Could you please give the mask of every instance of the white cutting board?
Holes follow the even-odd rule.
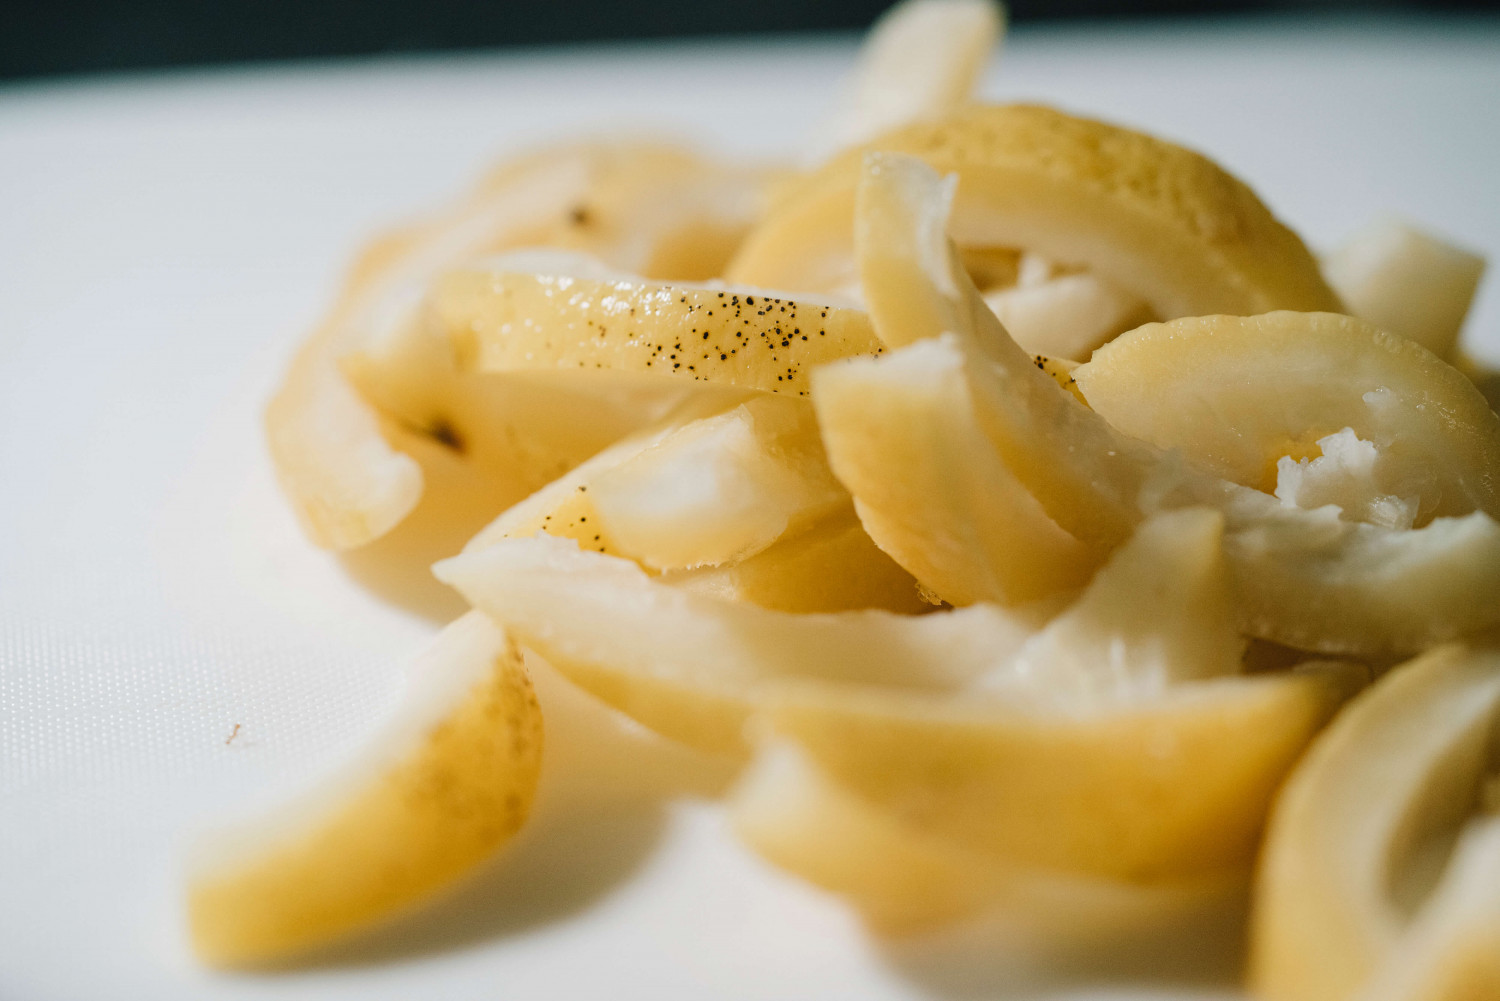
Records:
[[[852,39],[659,44],[0,86],[0,1001],[223,998],[808,999],[1028,996],[1051,976],[998,945],[984,963],[963,963],[935,948],[881,947],[832,899],[770,870],[733,843],[711,803],[633,804],[554,816],[472,889],[334,964],[268,976],[224,976],[197,969],[182,944],[178,869],[183,833],[199,821],[285,790],[356,743],[397,695],[403,662],[437,627],[361,586],[345,563],[304,543],[274,486],[259,429],[260,411],[292,347],[318,316],[351,254],[375,229],[445,198],[496,156],[537,141],[586,131],[663,132],[751,156],[796,154],[854,53]],[[1500,258],[1500,22],[1276,21],[1017,30],[984,91],[992,97],[1038,99],[1163,133],[1220,158],[1314,244],[1326,246],[1380,211],[1395,210]],[[1470,325],[1488,355],[1500,357],[1500,294],[1490,281]],[[1102,973],[1061,984],[1062,997],[1163,996],[1101,989]]]

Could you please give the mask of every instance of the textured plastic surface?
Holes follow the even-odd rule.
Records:
[[[179,902],[182,841],[195,824],[285,791],[359,741],[396,697],[403,665],[438,623],[382,601],[358,558],[340,560],[305,543],[273,482],[259,426],[262,407],[293,346],[329,301],[342,268],[366,235],[449,195],[503,151],[582,130],[663,131],[740,153],[797,152],[854,48],[841,42],[686,44],[109,80],[0,89],[0,999],[11,1001],[111,998],[754,998],[885,999],[1030,993],[1050,975],[1001,942],[979,966],[936,946],[881,948],[837,902],[774,872],[732,841],[712,804],[633,805],[552,818],[469,891],[330,965],[272,975],[230,977],[202,971],[185,951]],[[1500,157],[1499,29],[1464,23],[1298,24],[1274,21],[1221,27],[1017,30],[985,93],[1039,99],[1157,131],[1220,158],[1316,246],[1327,246],[1382,210],[1394,210],[1493,257],[1500,255],[1500,205],[1491,170]],[[1468,329],[1491,358],[1500,355],[1500,295],[1489,281]],[[1177,991],[1212,979],[1213,963],[1191,964]],[[1098,970],[1063,995],[1101,998]]]

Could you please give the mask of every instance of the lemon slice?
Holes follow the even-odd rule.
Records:
[[[1056,697],[1070,696],[1082,702],[1150,697],[1177,683],[1238,673],[1246,645],[1237,630],[1227,567],[1221,548],[1224,517],[1211,509],[1191,508],[1157,514],[1143,522],[1129,541],[1113,553],[1076,602],[1025,643],[1007,672],[1044,685]]]
[[[726,565],[662,574],[661,581],[683,589],[785,612],[830,612],[874,608],[913,615],[930,609],[915,579],[875,544],[852,512],[838,512],[801,533],[792,534],[752,557]]]
[[[567,205],[530,229],[487,250],[524,246],[558,247],[599,257],[616,268],[662,280],[703,280],[719,276],[751,225],[763,214],[769,191],[783,179],[780,169],[729,164],[671,144],[648,141],[592,142],[568,147],[586,165],[587,183]],[[482,190],[501,190],[511,185],[514,167],[507,165],[491,172],[482,185]]]
[[[1075,361],[1087,361],[1094,350],[1119,334],[1150,320],[1150,313],[1141,301],[1092,273],[1065,274],[1034,285],[1017,285],[987,292],[984,300],[1026,352]]]
[[[394,234],[373,246],[352,275],[339,304],[295,357],[266,414],[268,441],[279,479],[313,542],[338,550],[361,546],[387,533],[415,507],[423,492],[423,468],[402,452],[413,436],[442,444],[471,469],[493,454],[482,475],[533,488],[599,447],[611,427],[642,424],[628,399],[598,402],[589,397],[518,388],[501,395],[454,378],[445,344],[436,352],[426,337],[405,338],[412,325],[406,322],[434,275],[474,255],[542,242],[572,246],[635,272],[699,279],[714,274],[761,206],[767,178],[758,172],[733,170],[656,143],[555,147],[517,158],[495,170],[478,191],[430,220]],[[550,406],[560,419],[539,420],[541,445],[517,455],[509,424],[532,414],[532,404],[543,414]],[[349,366],[359,381],[359,395],[351,391],[340,363],[355,352],[363,357]],[[592,410],[601,430],[576,417]]]
[[[1441,882],[1368,988],[1361,995],[1361,1001],[1462,1001],[1500,996],[1500,820],[1490,818],[1463,832]]]
[[[1035,627],[1034,621],[987,606],[908,617],[877,610],[810,615],[791,614],[681,590],[654,580],[632,562],[578,549],[572,541],[539,536],[509,540],[437,564],[433,571],[579,685],[654,730],[695,747],[716,753],[743,754],[747,747],[742,729],[769,679],[792,676],[847,678],[924,687],[953,687],[968,682],[1004,659]]]
[[[1382,964],[1398,943],[1431,882],[1432,861],[1473,807],[1488,763],[1495,723],[1500,716],[1500,655],[1456,646],[1441,647],[1394,671],[1352,705],[1316,743],[1279,798],[1269,830],[1257,888],[1251,969],[1257,992],[1270,1001],[1334,1001],[1383,982]],[[1437,893],[1428,904],[1439,903],[1445,894]]]
[[[1140,882],[1193,876],[1246,867],[1253,857],[1262,823],[1275,790],[1304,747],[1348,693],[1334,673],[1221,679],[1185,685],[1144,702],[1041,711],[1013,704],[929,693],[803,682],[784,686],[767,712],[776,733],[795,741],[840,784],[911,826],[1011,863]]]
[[[816,886],[847,898],[877,933],[921,945],[974,942],[987,954],[998,940],[1027,941],[1042,951],[1079,948],[1091,953],[1170,934],[1227,908],[1243,906],[1245,878],[1239,874],[1140,885],[1083,877],[1073,873],[1021,868],[912,828],[838,783],[793,741],[772,736],[763,741],[728,798],[728,810],[735,832],[766,860]]]
[[[761,745],[727,801],[730,819],[736,833],[765,859],[821,888],[847,897],[875,927],[886,933],[908,933],[945,924],[979,911],[1002,894],[1008,874],[1000,862],[939,839],[905,829],[893,814],[880,811],[836,783],[792,741],[771,739]]]
[[[836,159],[783,195],[747,239],[726,274],[730,281],[801,291],[839,288],[853,277],[852,237],[855,195],[864,155],[872,150],[910,154],[960,178],[952,233],[960,245],[1021,247],[1098,274],[1166,318],[1219,313],[1250,315],[1277,309],[1338,310],[1338,302],[1302,241],[1274,217],[1249,189],[1203,156],[1140,133],[1037,106],[1001,105],[963,108],[938,121],[902,127]]]
[[[448,627],[413,668],[404,706],[349,767],[274,814],[228,828],[202,843],[189,890],[189,918],[195,950],[205,961],[222,966],[246,966],[281,960],[332,942],[378,922],[434,894],[495,853],[524,822],[536,788],[543,732],[540,713],[518,651],[486,617],[471,612]]]
[[[1279,459],[1318,454],[1318,441],[1345,428],[1374,447],[1365,479],[1372,494],[1418,499],[1418,522],[1480,510],[1500,516],[1500,420],[1468,379],[1423,347],[1352,318],[1332,314],[1279,312],[1255,317],[1199,317],[1143,326],[1101,348],[1072,374],[1091,407],[1119,430],[1167,449],[1180,449],[1195,463],[1227,479],[1269,492],[1276,488]]]
[[[503,539],[524,537],[542,532],[590,544],[590,548],[610,550],[608,540],[596,539],[598,518],[588,491],[590,486],[606,472],[629,462],[697,420],[720,413],[738,403],[739,396],[695,395],[684,401],[656,424],[624,437],[502,512],[467,542],[466,551],[481,548]]]
[[[607,370],[664,376],[793,395],[806,395],[809,369],[829,360],[881,350],[864,314],[851,308],[787,299],[755,290],[732,290],[631,279],[606,280],[594,277],[522,272],[503,260],[450,272],[436,284],[430,304],[433,321],[451,338],[460,366],[472,371]]]
[[[959,606],[986,600],[1011,605],[1083,585],[1098,558],[1054,522],[993,451],[976,419],[961,358],[934,340],[882,358],[859,358],[826,366],[815,372],[813,400],[832,470],[855,497],[858,513],[871,538],[918,579],[931,595]]]
[[[679,570],[734,563],[755,555],[788,533],[795,534],[837,510],[849,508],[849,498],[827,469],[809,405],[800,399],[761,394],[726,412],[688,420],[693,414],[720,409],[724,400],[716,395],[694,400],[677,409],[664,425],[620,441],[508,510],[471,540],[468,548],[481,548],[499,539],[543,533],[576,540],[588,549],[624,556],[656,570]]]
[[[1387,331],[1415,341],[1445,360],[1455,361],[1458,338],[1486,264],[1483,257],[1395,219],[1385,219],[1369,225],[1324,258],[1322,264],[1325,275],[1351,313]]]
[[[757,554],[786,534],[800,531],[839,508],[847,509],[851,500],[828,469],[811,408],[805,400],[766,394],[725,414],[693,422],[630,460],[600,474],[589,489],[601,532],[620,552],[657,571],[729,564]]]
[[[1341,519],[1336,507],[1302,510],[1192,466],[1180,457],[1122,433],[1064,391],[1017,346],[974,289],[942,228],[949,188],[914,158],[883,157],[870,160],[861,194],[860,265],[872,321],[883,341],[894,347],[932,338],[961,358],[978,421],[995,455],[1064,530],[1105,551],[1119,545],[1149,512],[1183,506],[1213,506],[1226,518],[1225,550],[1243,629],[1254,636],[1319,652],[1379,655],[1418,651],[1438,642],[1500,625],[1500,607],[1488,597],[1500,591],[1500,523],[1481,511],[1461,517],[1438,517],[1420,529],[1400,530]]]
[[[866,33],[846,106],[826,132],[825,148],[833,150],[863,142],[894,127],[938,116],[968,101],[1004,30],[1004,10],[992,0],[905,0],[888,9]]]

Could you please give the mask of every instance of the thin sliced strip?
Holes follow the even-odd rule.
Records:
[[[429,303],[432,319],[451,339],[461,368],[490,372],[536,370],[609,370],[652,374],[793,395],[807,395],[809,369],[827,361],[882,350],[863,313],[852,308],[787,299],[758,290],[710,288],[687,283],[663,284],[637,279],[608,281],[585,277],[512,271],[504,261],[452,271],[438,282]]]
[[[765,859],[821,888],[846,897],[878,933],[933,945],[946,933],[991,950],[997,937],[1032,939],[1045,948],[1108,948],[1121,941],[1173,933],[1175,925],[1216,913],[1243,900],[1245,877],[1234,874],[1140,885],[1009,865],[994,856],[969,850],[945,838],[921,832],[839,784],[795,742],[772,736],[758,745],[756,755],[729,796],[728,808],[734,831]]]
[[[435,354],[424,337],[403,340],[399,335],[434,275],[471,256],[529,244],[560,244],[602,256],[617,267],[672,277],[700,278],[715,274],[761,205],[767,179],[762,172],[729,168],[659,143],[619,143],[558,146],[519,157],[497,169],[476,192],[436,218],[384,241],[367,255],[338,308],[295,359],[267,413],[267,432],[277,473],[309,535],[317,544],[342,549],[357,547],[385,534],[414,508],[423,491],[423,469],[403,453],[410,432],[447,445],[470,445],[465,464],[494,460],[487,475],[509,482],[553,475],[601,446],[602,425],[619,426],[622,432],[650,417],[636,418],[637,402],[579,393],[595,419],[595,428],[574,428],[559,420],[518,455],[504,429],[533,404],[547,404],[547,394],[529,393],[529,400],[494,399],[496,390],[454,377],[446,348]],[[338,366],[354,352],[360,395],[351,392]]]
[[[895,127],[940,116],[970,100],[987,63],[999,44],[1004,30],[1004,9],[992,0],[905,0],[886,11],[866,33],[845,108],[828,129],[820,148],[829,152],[869,140]]]
[[[1333,508],[1311,511],[1283,507],[1275,498],[1193,468],[1180,457],[1123,434],[1065,392],[1018,347],[982,301],[942,234],[947,189],[928,167],[911,158],[884,157],[870,162],[861,196],[862,222],[861,264],[873,324],[891,347],[937,336],[962,355],[976,414],[999,458],[1061,527],[1105,551],[1119,545],[1147,512],[1181,506],[1214,506],[1226,515],[1226,554],[1246,631],[1260,638],[1327,653],[1380,655],[1419,651],[1432,644],[1500,625],[1500,605],[1490,598],[1500,591],[1500,524],[1481,511],[1462,518],[1438,518],[1419,530],[1397,530],[1341,520]]]
[[[1412,340],[1446,360],[1455,362],[1459,335],[1486,265],[1483,257],[1398,220],[1382,219],[1361,230],[1323,259],[1322,267],[1329,282],[1345,302],[1348,312],[1389,332]]]
[[[266,412],[266,437],[278,479],[308,537],[319,546],[340,550],[360,546],[387,533],[417,505],[423,490],[422,470],[415,460],[391,447],[381,433],[379,420],[337,370],[335,359],[343,347],[337,320],[333,320],[299,350]]]
[[[343,301],[317,334],[299,351],[266,411],[268,443],[279,479],[313,542],[331,548],[352,549],[387,533],[415,507],[422,494],[421,466],[386,443],[377,414],[353,391],[338,368],[339,359],[362,344],[372,324],[410,297],[409,287],[422,284],[443,267],[492,243],[498,234],[524,229],[570,202],[586,184],[586,172],[569,151],[520,160],[507,175],[506,183],[473,204],[463,205],[435,223],[401,236],[384,247],[357,273]]]
[[[1333,314],[1277,312],[1253,317],[1208,316],[1149,324],[1114,339],[1072,374],[1092,408],[1119,430],[1165,449],[1180,449],[1192,462],[1226,479],[1271,493],[1276,487],[1279,459],[1317,454],[1317,441],[1346,428],[1375,449],[1368,487],[1377,494],[1421,498],[1419,524],[1438,516],[1466,515],[1478,509],[1500,517],[1500,420],[1468,379],[1424,347],[1352,318]]]
[[[731,281],[798,290],[839,288],[852,278],[851,222],[863,157],[870,151],[909,154],[959,178],[953,235],[961,245],[1021,247],[1095,273],[1144,302],[1161,318],[1221,313],[1251,315],[1276,309],[1339,310],[1338,302],[1301,239],[1280,223],[1246,186],[1203,156],[1140,133],[1034,105],[991,105],[962,109],[938,121],[905,127],[844,154],[782,196],[748,238],[726,274]]]
[[[1120,435],[1059,387],[1014,341],[974,289],[945,231],[952,195],[952,179],[941,180],[921,162],[910,157],[872,156],[867,164],[856,229],[860,277],[873,326],[883,342],[893,349],[935,339],[961,357],[976,419],[1003,463],[1059,525],[1086,543],[1108,550],[1128,538],[1142,514],[1138,500],[1145,488],[1163,475],[1158,450]],[[1166,483],[1174,486],[1178,477],[1172,472]]]
[[[878,609],[914,615],[932,608],[923,598],[917,581],[874,543],[852,511],[840,511],[800,533],[791,534],[755,556],[725,565],[662,574],[661,582],[690,591],[785,612],[807,613]]]
[[[872,683],[949,688],[963,685],[1004,659],[1035,629],[1035,621],[988,606],[906,617],[876,610],[814,615],[790,614],[683,591],[651,579],[632,562],[581,550],[572,541],[540,537],[507,541],[436,564],[434,572],[581,686],[660,733],[705,750],[742,755],[746,748],[743,726],[769,680],[793,676],[854,679]]]
[[[1338,1001],[1352,996],[1373,978],[1399,939],[1424,888],[1422,859],[1472,812],[1487,765],[1496,720],[1500,718],[1500,653],[1456,645],[1438,648],[1395,670],[1355,702],[1314,745],[1281,794],[1273,816],[1260,869],[1253,922],[1251,978],[1259,995],[1271,1001]]]
[[[1151,313],[1142,301],[1093,273],[1073,273],[1055,277],[1035,285],[1018,285],[987,292],[984,300],[1026,352],[1082,362],[1087,361],[1094,350],[1119,334],[1149,320]]]
[[[977,912],[1000,897],[1009,875],[998,861],[969,851],[943,839],[926,836],[903,827],[893,814],[878,810],[835,782],[792,741],[772,739],[762,743],[727,801],[729,816],[736,833],[763,858],[821,888],[847,897],[876,928],[885,933],[910,933],[945,924]]]
[[[629,462],[693,422],[728,409],[740,401],[737,395],[703,395],[689,398],[655,425],[621,439],[501,513],[466,544],[465,551],[475,551],[504,539],[528,537],[540,532],[589,544],[591,548],[611,552],[608,540],[597,539],[597,514],[588,495],[589,487],[603,474]]]
[[[1360,1001],[1479,1001],[1500,996],[1500,818],[1493,817],[1478,823],[1463,833],[1441,881],[1401,941],[1383,963],[1367,989],[1359,995]]]
[[[729,564],[756,555],[788,533],[797,533],[833,511],[850,506],[850,498],[828,469],[811,406],[801,398],[762,394],[727,413],[693,422],[628,461],[600,474],[589,488],[600,531],[617,551],[657,571]]]
[[[1275,499],[1248,491],[1230,496],[1223,506],[1230,522],[1224,545],[1245,632],[1286,645],[1329,654],[1376,657],[1420,652],[1436,644],[1482,633],[1500,624],[1500,522],[1481,512],[1458,518],[1440,518],[1419,529],[1401,530],[1342,520],[1334,507],[1310,511],[1281,508]]]
[[[203,960],[219,966],[246,966],[280,961],[336,941],[411,907],[452,883],[497,851],[524,822],[537,785],[542,743],[542,719],[517,648],[484,615],[469,613],[446,628],[409,674],[409,690],[402,707],[347,768],[274,813],[229,827],[201,843],[189,891],[189,917],[194,947]]]
[[[1007,674],[1015,681],[1044,686],[1053,697],[1078,699],[1079,704],[1155,697],[1174,684],[1238,673],[1246,645],[1238,631],[1227,566],[1221,548],[1224,519],[1219,512],[1205,508],[1189,508],[1154,515],[1143,522],[1129,541],[1113,553],[1076,602],[1025,643]],[[1006,677],[990,679],[1003,690]]]
[[[1056,524],[996,455],[975,418],[961,356],[934,340],[891,356],[855,359],[826,366],[815,372],[813,399],[832,470],[854,496],[861,521],[873,540],[920,581],[929,594],[959,606],[989,600],[1006,605],[1032,600],[1083,585],[1098,558]]]
[[[775,732],[796,742],[835,780],[906,824],[1016,865],[1031,866],[1136,882],[1194,877],[1249,866],[1272,795],[1305,746],[1348,694],[1348,679],[1334,672],[1250,678],[1226,678],[1181,686],[1155,699],[1129,704],[1100,704],[1088,709],[1040,711],[1012,701],[812,682],[784,683],[766,713]]]

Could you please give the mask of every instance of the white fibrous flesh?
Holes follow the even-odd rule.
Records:
[[[1312,458],[1294,459],[1286,455],[1278,461],[1275,494],[1284,506],[1311,510],[1330,505],[1338,507],[1346,520],[1360,521],[1390,528],[1407,529],[1413,527],[1419,508],[1418,499],[1380,492],[1382,453],[1377,444],[1359,438],[1350,427],[1317,440],[1322,455]]]

